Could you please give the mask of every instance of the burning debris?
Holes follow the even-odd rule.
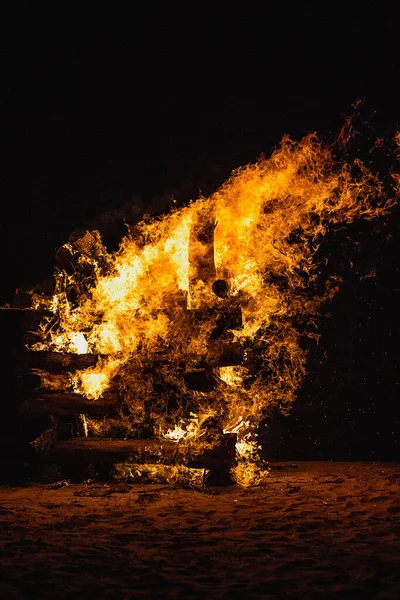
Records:
[[[28,317],[22,386],[24,397],[21,409],[25,414],[48,413],[61,420],[67,415],[76,415],[73,439],[65,439],[65,433],[48,443],[56,428],[53,419],[44,438],[46,449],[58,460],[75,460],[72,455],[91,462],[102,461],[113,463],[119,476],[135,479],[142,472],[176,481],[188,475],[197,481],[205,468],[230,469],[233,479],[244,486],[261,481],[267,472],[261,462],[257,440],[257,425],[277,407],[287,414],[305,374],[306,351],[300,345],[301,336],[312,334],[320,306],[338,291],[336,277],[320,282],[316,253],[327,231],[360,218],[373,219],[387,212],[393,202],[387,198],[381,181],[359,161],[337,163],[333,148],[322,145],[315,134],[296,142],[286,137],[272,156],[237,170],[223,186],[208,198],[203,197],[158,218],[146,218],[129,229],[117,252],[109,254],[98,231],[88,231],[61,247],[56,253],[55,288],[51,294],[18,293],[14,305]],[[231,449],[236,442],[236,459]]]

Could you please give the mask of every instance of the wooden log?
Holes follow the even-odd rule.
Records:
[[[20,289],[17,289],[13,297],[13,304],[15,307],[24,309],[32,307],[33,303],[33,299],[31,294],[29,292],[25,292]]]
[[[74,463],[78,462],[97,463],[107,463],[111,464],[124,462],[128,458],[139,464],[183,464],[196,468],[229,468],[233,461],[236,435],[230,434],[224,436],[220,444],[215,449],[205,452],[201,449],[197,455],[193,447],[189,450],[185,444],[162,440],[130,440],[95,438],[76,438],[57,442],[51,449],[51,460],[60,463]]]
[[[167,483],[187,487],[201,491],[205,489],[208,476],[210,472],[207,468],[201,468],[187,467],[183,465],[168,465],[146,464],[124,463],[122,464],[115,464],[113,474],[116,479],[133,483],[139,483],[145,481],[149,481],[153,483]]]
[[[22,340],[25,347],[30,347],[36,345],[34,344],[42,343],[44,339],[44,334],[40,332],[34,331],[26,331],[23,336]]]
[[[73,266],[73,255],[70,249],[65,246],[60,246],[56,251],[55,257],[57,261],[65,270],[70,271],[72,266]]]
[[[88,427],[85,414],[78,414],[80,415],[75,415],[75,420],[77,435],[79,437],[88,437]]]
[[[218,381],[210,371],[200,370],[196,371],[192,371],[185,373],[184,377],[184,381],[186,385],[190,390],[195,391],[199,391],[205,393],[210,392],[215,389]]]
[[[27,351],[21,355],[22,360],[28,367],[48,371],[52,373],[60,373],[72,372],[97,365],[98,355],[88,354],[62,353],[47,351]]]
[[[114,393],[105,393],[102,398],[95,400],[90,400],[72,392],[70,393],[47,393],[25,399],[20,405],[19,416],[24,417],[48,413],[56,415],[76,415],[80,414],[97,415],[107,415],[117,410],[120,403],[118,395]]]
[[[189,246],[189,285],[191,304],[192,309],[207,305],[206,296],[210,301],[213,295],[211,289],[212,284],[216,278],[216,271],[214,257],[214,232],[216,225],[214,210],[212,206],[205,204],[199,208],[193,216],[190,235]]]
[[[12,308],[22,310],[28,310],[28,309],[47,312],[48,311],[52,313],[49,307],[52,303],[54,292],[49,291],[44,293],[45,292],[33,291],[27,292],[17,289],[12,300]]]
[[[26,307],[4,306],[0,306],[0,312],[10,315],[16,315],[20,320],[28,323],[32,321],[37,321],[47,316],[54,316],[53,312],[46,308],[38,308]]]
[[[207,321],[213,321],[215,325],[210,337],[213,339],[217,339],[223,335],[228,330],[240,330],[242,327],[242,315],[240,306],[236,306],[232,303],[226,303],[226,308],[222,311],[218,308],[191,309],[189,312],[189,316],[192,327],[195,328]]]
[[[229,330],[238,330],[242,328],[242,315],[241,308],[236,306],[230,306],[229,309],[219,313],[216,319],[215,326],[211,334],[211,339],[217,339],[227,332]]]
[[[236,366],[242,364],[244,356],[244,351],[242,345],[237,342],[231,342],[229,343],[223,343],[212,345],[210,345],[206,359],[207,363],[214,367]]]
[[[66,374],[52,373],[40,370],[33,370],[20,377],[20,388],[22,393],[45,392],[67,392],[72,391],[72,385],[70,377]]]
[[[53,447],[52,455],[51,459],[61,463],[68,462],[75,462],[112,463],[121,462],[132,456],[137,462],[150,463],[162,462],[162,460],[172,461],[178,450],[178,444],[170,441],[146,440],[127,440],[107,438],[85,438],[81,437],[60,441]]]
[[[217,447],[203,452],[203,453],[198,456],[194,456],[192,455],[188,463],[188,466],[196,468],[206,468],[217,471],[229,470],[233,465],[236,455],[236,450],[237,434],[225,434],[219,438],[219,443]]]
[[[212,290],[213,292],[217,297],[224,298],[224,299],[228,297],[229,290],[229,286],[228,282],[222,279],[217,279],[219,280],[215,280],[212,284]]]
[[[50,415],[49,420],[49,425],[47,428],[40,436],[30,443],[36,452],[39,452],[47,454],[55,443],[58,437],[58,423],[57,419],[54,415]]]

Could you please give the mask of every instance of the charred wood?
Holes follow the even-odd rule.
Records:
[[[14,313],[20,317],[20,319],[27,321],[36,319],[37,320],[46,316],[54,316],[53,312],[46,308],[39,307],[37,308],[27,307],[5,306],[0,306],[0,311],[4,313],[8,313],[10,314]]]
[[[192,371],[185,373],[184,377],[184,381],[186,385],[189,389],[193,391],[197,391],[206,393],[214,390],[216,386],[218,381],[211,372],[203,370],[201,371]]]
[[[226,310],[221,311],[220,309],[212,308],[199,310],[197,309],[191,309],[189,312],[189,317],[193,328],[195,328],[207,321],[212,321],[214,324],[211,334],[211,339],[216,339],[222,336],[227,330],[240,330],[242,327],[242,314],[240,306],[226,304]]]
[[[88,427],[85,414],[80,414],[75,416],[75,421],[76,429],[78,437],[88,437]]]
[[[191,229],[189,247],[189,262],[190,266],[189,275],[189,280],[190,294],[193,301],[197,304],[196,298],[199,282],[203,282],[210,291],[213,282],[216,278],[216,271],[214,257],[214,232],[216,225],[214,212],[212,207],[203,206],[194,217]]]
[[[90,267],[87,261],[84,265],[78,258],[84,254],[89,260],[94,260],[102,268],[106,267],[108,262],[108,253],[102,241],[99,231],[93,230],[94,231],[76,232],[70,236],[70,243],[58,248],[56,252],[56,259],[58,263],[64,270],[70,274],[85,271],[89,272],[94,270],[94,264]]]
[[[33,370],[21,376],[20,381],[20,388],[23,393],[42,392],[68,392],[71,388],[71,381],[68,375],[52,373],[40,370]]]
[[[33,291],[27,292],[17,289],[14,295],[12,304],[12,308],[16,309],[25,310],[31,309],[36,311],[53,314],[50,309],[50,307],[53,297],[53,293],[42,293]]]
[[[33,331],[26,331],[24,335],[23,336],[23,342],[24,346],[32,346],[38,343],[42,343],[44,338],[44,335],[39,332]]]
[[[131,440],[88,438],[77,438],[59,441],[51,448],[51,460],[61,463],[81,462],[94,463],[119,463],[129,459],[140,464],[184,464],[191,467],[219,469],[229,468],[233,462],[236,435],[228,434],[222,441],[218,447],[208,451],[200,450],[197,454],[194,448],[189,451],[187,445],[161,440]]]
[[[73,265],[73,255],[69,248],[65,246],[60,246],[56,251],[55,257],[60,266],[67,271],[70,272],[74,270]]]
[[[117,479],[135,483],[138,482],[149,481],[155,483],[166,483],[178,485],[201,491],[205,490],[210,472],[207,468],[197,468],[180,465],[177,470],[175,466],[148,464],[136,464],[132,463],[127,469],[124,465],[116,465],[114,473]]]
[[[226,281],[222,279],[218,279],[213,282],[212,286],[212,290],[214,294],[218,297],[223,298],[227,298],[228,296],[229,289],[229,285]]]
[[[31,294],[27,292],[25,292],[19,289],[17,289],[14,295],[13,300],[13,306],[17,308],[23,308],[21,309],[31,308],[33,304],[33,299]]]
[[[58,436],[58,424],[57,419],[54,415],[50,415],[49,420],[49,425],[46,429],[40,436],[30,443],[36,452],[47,454],[50,450],[57,440]]]
[[[237,342],[232,342],[230,343],[215,344],[215,346],[210,346],[207,358],[207,363],[215,367],[235,366],[243,364],[244,352],[242,345]]]
[[[190,466],[196,468],[207,468],[218,471],[228,470],[232,467],[235,460],[237,436],[236,434],[225,434],[219,438],[219,442],[217,447],[205,451],[199,456],[192,456],[188,464]]]
[[[242,313],[240,307],[232,307],[231,309],[223,312],[219,313],[216,319],[215,326],[211,334],[211,339],[217,339],[223,335],[226,331],[231,330],[238,330],[242,328]]]
[[[96,415],[107,415],[116,411],[120,403],[119,398],[117,394],[109,393],[104,394],[103,397],[96,400],[90,400],[74,393],[48,393],[35,396],[26,399],[21,403],[19,413],[21,417],[29,417],[35,415],[49,413],[57,415],[77,415],[81,414]]]
[[[23,362],[29,367],[32,368],[45,370],[54,373],[60,373],[71,372],[95,366],[98,359],[98,355],[86,354],[62,353],[47,351],[26,351],[22,357]]]
[[[146,463],[153,463],[162,462],[162,460],[173,461],[178,449],[177,444],[169,441],[161,442],[157,440],[125,440],[109,438],[75,438],[58,442],[53,448],[52,459],[60,463],[67,462],[74,462],[113,463],[125,461],[129,457],[134,457],[135,461]]]

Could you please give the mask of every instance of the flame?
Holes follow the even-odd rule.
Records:
[[[88,343],[82,331],[77,333],[70,333],[70,350],[79,354],[83,354],[87,353],[88,347]]]
[[[72,378],[73,385],[75,390],[86,395],[88,397],[94,398],[98,398],[109,383],[109,378],[107,373],[84,372],[77,376]]]
[[[227,384],[233,387],[238,386],[242,383],[242,371],[239,367],[231,366],[224,367],[219,367],[219,378]],[[236,431],[231,431],[231,433],[236,433]]]
[[[127,461],[123,463],[114,464],[114,474],[116,479],[132,482],[140,481],[144,479],[147,479],[154,483],[163,483],[167,482],[171,484],[177,483],[181,483],[192,488],[203,489],[208,475],[209,471],[205,469],[191,468],[185,466],[156,464],[137,464],[133,462]]]
[[[319,278],[320,247],[326,234],[339,224],[349,223],[359,218],[372,219],[387,212],[393,201],[385,199],[381,181],[359,161],[339,163],[334,148],[321,143],[315,133],[297,143],[286,136],[271,156],[239,169],[210,197],[200,199],[159,218],[147,218],[130,229],[117,252],[111,255],[102,246],[98,232],[85,234],[85,244],[65,246],[76,266],[73,273],[58,277],[56,292],[49,302],[49,308],[58,315],[58,325],[48,330],[46,340],[35,348],[99,355],[97,366],[72,375],[75,389],[89,398],[99,398],[110,386],[119,390],[124,399],[127,429],[132,431],[144,421],[152,422],[156,434],[175,441],[200,438],[207,419],[213,418],[224,432],[238,432],[238,462],[233,476],[243,485],[261,481],[263,477],[256,435],[257,425],[276,407],[287,414],[305,374],[306,352],[300,347],[301,329],[311,337],[320,305],[334,295],[338,288],[338,280],[332,277],[321,286]],[[214,387],[205,391],[192,389],[185,379],[186,373],[213,375]],[[72,304],[66,291],[73,286],[80,301]],[[241,360],[226,359],[233,347]],[[347,128],[339,143],[344,144],[352,132]],[[87,279],[78,275],[83,267],[92,274]],[[400,147],[400,132],[395,141]]]

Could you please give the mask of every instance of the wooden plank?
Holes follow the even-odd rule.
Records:
[[[156,463],[164,461],[162,460],[172,461],[179,450],[178,444],[170,441],[148,440],[127,440],[108,438],[74,438],[72,439],[59,441],[53,448],[51,454],[51,458],[59,462],[107,462],[111,463],[124,461],[129,457],[135,457],[136,462],[151,463]]]
[[[57,442],[53,447],[49,456],[53,461],[61,463],[74,463],[78,462],[97,463],[121,463],[128,459],[133,460],[138,463],[149,464],[184,464],[191,467],[200,468],[225,469],[230,467],[234,459],[236,438],[236,434],[229,434],[222,437],[218,446],[208,451],[201,449],[197,452],[195,446],[189,447],[183,443],[177,443],[167,440],[125,440],[109,438],[76,438]]]
[[[72,415],[77,414],[100,415],[107,415],[118,407],[120,403],[118,395],[114,393],[106,393],[100,398],[96,400],[92,400],[71,392],[72,393],[47,393],[25,399],[20,405],[19,416],[24,417],[30,417],[34,415],[50,413],[56,415]]]
[[[70,377],[65,374],[52,373],[41,370],[32,370],[20,377],[20,388],[22,393],[29,394],[35,392],[72,392],[72,383]]]
[[[98,359],[98,355],[88,354],[82,354],[66,353],[46,351],[25,351],[21,356],[21,361],[31,368],[41,369],[53,373],[63,373],[76,371],[95,366]]]

